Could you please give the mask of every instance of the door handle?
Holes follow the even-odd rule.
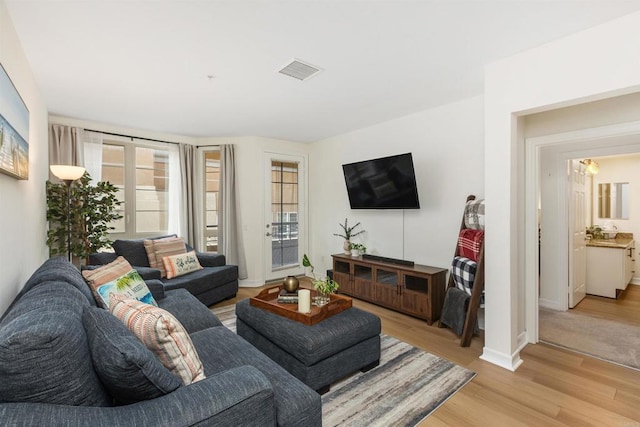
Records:
[[[271,236],[271,233],[268,232],[264,235],[268,236]]]

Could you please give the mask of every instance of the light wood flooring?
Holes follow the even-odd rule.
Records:
[[[419,425],[422,426],[626,426],[640,426],[640,372],[545,344],[528,345],[520,354],[524,362],[516,372],[511,372],[479,359],[484,343],[483,337],[474,337],[469,348],[459,347],[459,340],[450,329],[427,325],[424,321],[354,299],[354,306],[371,312],[381,317],[383,333],[387,334],[465,367],[477,373],[475,378]],[[217,306],[231,304],[256,294],[263,288],[240,288],[237,298],[221,303]],[[588,303],[583,310],[592,310],[602,314],[610,311],[605,304],[594,304]],[[629,308],[629,316],[633,317],[633,308]]]
[[[636,285],[628,285],[626,290],[621,293],[617,299],[587,295],[572,311],[591,316],[626,322],[636,324],[640,326],[640,286]]]

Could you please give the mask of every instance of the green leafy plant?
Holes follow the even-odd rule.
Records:
[[[98,182],[95,186],[90,183],[92,177],[86,172],[81,178],[73,182],[69,188],[63,183],[58,184],[47,181],[46,186],[47,207],[46,218],[49,222],[49,229],[47,233],[47,244],[50,249],[50,256],[67,254],[67,241],[70,229],[71,243],[70,248],[73,256],[86,259],[88,255],[110,245],[112,241],[108,238],[108,233],[115,228],[110,224],[123,217],[115,210],[121,203],[117,198],[117,187],[108,182]],[[67,217],[67,191],[70,191],[70,209]]]
[[[307,255],[304,253],[302,262],[304,267],[307,267],[311,269],[311,273],[313,277],[312,282],[316,290],[323,295],[327,295],[331,293],[335,293],[339,288],[339,284],[327,276],[323,279],[318,279],[314,272],[314,267],[311,263]]]
[[[360,222],[356,223],[354,226],[350,227],[348,225],[348,220],[349,219],[345,218],[345,223],[343,224],[339,224],[343,231],[343,233],[342,234],[338,233],[334,233],[334,236],[342,237],[346,240],[350,240],[351,238],[356,236],[365,232],[365,230],[361,230],[357,232],[353,232],[359,225],[360,227]]]
[[[352,250],[356,250],[361,253],[366,253],[366,249],[367,249],[365,245],[357,243],[351,243],[350,245],[350,249]]]

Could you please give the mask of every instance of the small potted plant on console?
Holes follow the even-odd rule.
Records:
[[[345,218],[345,224],[339,224],[342,229],[343,229],[343,233],[334,233],[334,236],[343,237],[341,238],[345,239],[343,246],[344,252],[346,255],[350,255],[351,245],[350,239],[354,237],[359,235],[365,232],[365,230],[361,230],[357,232],[353,232],[359,225],[360,227],[360,222],[356,223],[354,226],[350,227],[348,225],[348,220],[349,219]]]

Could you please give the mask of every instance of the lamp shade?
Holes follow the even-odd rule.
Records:
[[[85,171],[85,167],[66,165],[51,165],[50,168],[52,174],[61,180],[65,181],[69,180],[71,181],[76,180],[83,176]]]
[[[589,159],[587,159],[583,162],[586,164],[586,172],[592,175],[598,174],[599,170],[599,166],[597,162],[593,160]]]

